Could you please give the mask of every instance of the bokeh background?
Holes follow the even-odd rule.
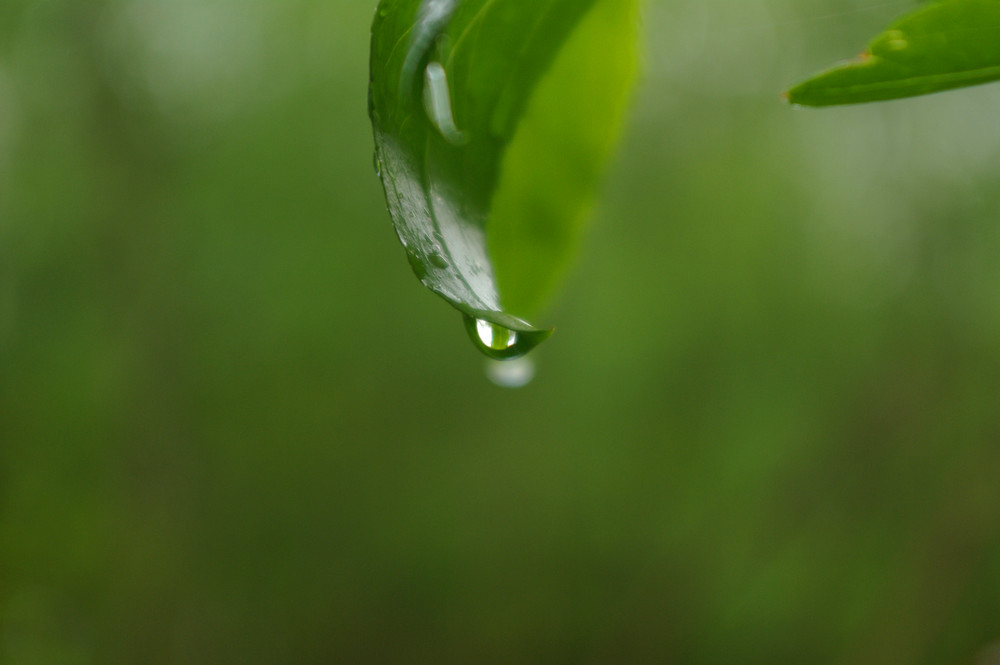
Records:
[[[515,392],[490,385],[455,312],[418,285],[395,238],[374,172],[366,107],[367,41],[374,0],[4,0],[0,5],[0,662],[6,665],[415,663],[985,664],[1000,634],[1000,90],[990,86],[903,102],[823,111],[792,110],[779,99],[787,85],[861,48],[890,18],[914,3],[848,0],[649,0],[645,12],[646,64],[632,115],[577,268],[547,318],[558,333],[536,353],[537,379]]]

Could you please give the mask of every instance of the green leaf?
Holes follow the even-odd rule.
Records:
[[[790,103],[809,106],[823,106],[880,101],[915,96],[1000,80],[1000,0],[938,0],[899,19],[873,41],[866,52],[858,59],[833,68],[792,88],[787,95]]]
[[[370,110],[375,137],[376,159],[394,226],[420,281],[464,314],[471,338],[485,354],[502,359],[522,355],[552,333],[524,320],[536,315],[563,274],[573,254],[603,166],[615,142],[634,78],[636,58],[637,0],[382,0],[372,27]]]

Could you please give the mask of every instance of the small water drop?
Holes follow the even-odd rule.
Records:
[[[439,254],[434,253],[429,256],[429,260],[431,264],[440,269],[446,269],[450,267],[450,266],[446,259]]]
[[[378,12],[379,16],[383,18],[387,16],[390,10],[386,7],[384,6],[380,8]]]
[[[533,361],[525,356],[506,361],[487,359],[485,367],[486,375],[492,383],[500,387],[514,389],[523,387],[531,383],[535,375],[535,366]]]
[[[407,252],[407,258],[415,274],[419,280],[423,280],[426,276],[428,271],[426,265],[418,258],[411,253]]]
[[[382,173],[382,164],[377,152],[373,154],[374,159],[373,163],[375,172],[377,177],[381,177]]]

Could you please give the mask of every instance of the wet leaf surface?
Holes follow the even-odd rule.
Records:
[[[390,214],[413,270],[424,285],[463,313],[471,337],[483,353],[501,359],[521,356],[552,333],[527,321],[539,311],[569,263],[607,156],[613,147],[635,71],[636,7],[635,0],[423,0],[383,0],[372,27],[370,109],[376,144],[376,168],[383,182]]]

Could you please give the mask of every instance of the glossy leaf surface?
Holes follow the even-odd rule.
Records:
[[[375,139],[377,165],[395,228],[418,279],[465,315],[470,335],[485,354],[502,359],[521,355],[551,334],[521,318],[534,316],[564,270],[578,238],[581,222],[617,133],[635,71],[636,0],[382,0],[372,28],[370,107]]]
[[[787,95],[791,103],[808,106],[823,106],[862,103],[916,96],[1000,80],[1000,0],[941,0],[929,4],[897,20],[875,39],[858,59],[835,67],[794,87]]]

